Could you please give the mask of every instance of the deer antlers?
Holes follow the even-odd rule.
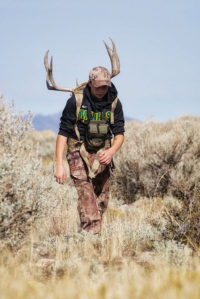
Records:
[[[73,90],[68,88],[64,88],[58,87],[55,83],[53,76],[53,58],[51,55],[50,66],[49,68],[48,61],[48,56],[49,50],[47,50],[47,51],[44,58],[44,63],[47,73],[46,80],[47,88],[50,90],[57,90],[67,92],[72,92]],[[50,84],[51,81],[52,87]]]
[[[119,58],[117,54],[116,47],[114,42],[110,37],[110,39],[112,43],[113,48],[112,49],[104,42],[106,48],[111,61],[112,70],[111,77],[112,78],[119,74],[120,72],[120,63]]]
[[[53,58],[52,56],[50,62],[50,66],[49,68],[48,60],[48,56],[49,50],[48,50],[45,55],[44,58],[44,64],[47,72],[46,81],[47,88],[50,90],[55,90],[67,92],[80,92],[84,89],[87,84],[87,82],[85,82],[79,85],[77,84],[76,88],[73,89],[67,88],[58,87],[55,82],[53,76]],[[111,61],[112,70],[111,74],[111,78],[112,78],[118,74],[119,74],[120,70],[120,63],[119,58],[117,54],[116,47],[114,42],[110,37],[110,39],[112,43],[112,49],[104,42],[106,48]]]

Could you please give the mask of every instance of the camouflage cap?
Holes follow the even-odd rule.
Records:
[[[111,80],[110,82],[111,77],[110,73],[105,67],[97,66],[99,67],[95,67],[90,71],[89,75],[89,79],[94,87],[99,87],[104,85],[111,86]]]

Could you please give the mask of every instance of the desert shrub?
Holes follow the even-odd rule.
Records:
[[[200,172],[200,118],[196,117],[183,117],[174,121],[170,121],[166,123],[153,123],[155,122],[143,123],[131,122],[126,125],[125,143],[115,159],[116,169],[113,176],[113,193],[127,202],[132,202],[141,196],[146,196],[150,197],[159,196],[163,196],[167,194],[173,195],[181,199],[187,198],[192,198],[194,194],[199,194]]]
[[[185,197],[182,201],[175,199],[165,198],[166,206],[163,216],[168,220],[168,224],[165,236],[170,236],[170,239],[181,242],[183,244],[187,244],[194,250],[198,251],[200,244],[200,214],[199,195],[195,195],[191,198],[187,199]],[[178,200],[178,206],[174,204]]]
[[[33,116],[29,115],[25,117],[21,114],[15,115],[13,106],[6,105],[2,99],[0,105],[0,112],[1,116],[0,121],[0,171],[0,234],[1,244],[7,244],[16,248],[25,240],[24,237],[26,236],[35,220],[40,217],[49,217],[56,208],[60,201],[63,205],[74,197],[75,192],[70,192],[71,188],[68,184],[63,188],[59,188],[52,175],[47,172],[46,176],[42,166],[42,162],[39,157],[38,152],[33,149],[29,142],[27,137],[33,129],[31,122]]]
[[[181,117],[174,121],[170,121],[166,123],[156,123],[152,122],[146,123],[135,123],[137,122],[128,123],[126,127],[126,136],[125,143],[115,160],[116,170],[113,175],[113,179],[112,183],[113,189],[113,194],[126,202],[133,202],[142,196],[151,198],[156,197],[172,196],[173,200],[178,199],[182,207],[178,211],[170,206],[165,215],[170,221],[168,226],[167,233],[173,235],[168,239],[173,239],[185,243],[189,243],[191,247],[197,249],[200,244],[200,226],[199,222],[200,216],[200,128],[200,117]]]
[[[41,158],[45,165],[54,160],[55,149],[56,141],[56,134],[52,131],[41,131],[43,132],[35,131],[36,130],[29,132],[29,134],[27,136],[27,141],[33,150],[38,152],[39,159],[40,158]]]

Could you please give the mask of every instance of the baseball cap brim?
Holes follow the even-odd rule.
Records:
[[[98,87],[105,86],[105,85],[111,87],[111,81],[109,80],[91,80],[92,84],[94,87]]]

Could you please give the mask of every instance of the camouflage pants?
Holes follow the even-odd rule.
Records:
[[[87,231],[91,231],[95,234],[100,232],[101,228],[102,216],[106,209],[108,204],[109,197],[110,179],[109,181],[110,174],[110,170],[109,166],[104,165],[100,164],[99,167],[98,172],[95,178],[89,180],[88,177],[87,167],[84,162],[82,158],[78,149],[72,149],[68,149],[67,159],[69,164],[70,172],[71,177],[73,180],[78,193],[78,210],[80,218],[81,228]],[[92,153],[88,155],[88,159],[91,166],[98,154]]]

